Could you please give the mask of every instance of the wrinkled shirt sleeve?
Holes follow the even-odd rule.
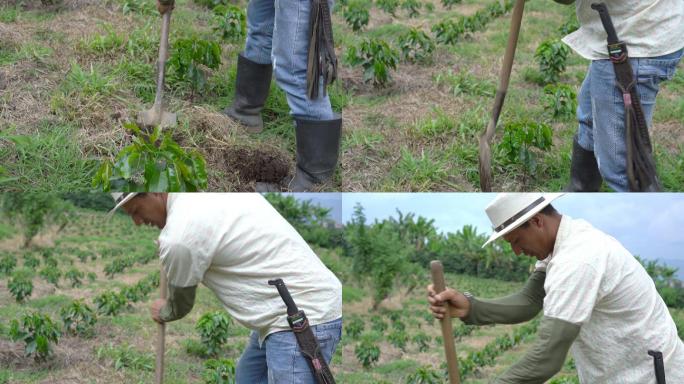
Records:
[[[602,274],[591,265],[587,263],[561,263],[554,266],[551,277],[546,279],[545,290],[547,294],[544,300],[544,315],[579,325],[586,323],[591,317],[592,312],[601,294],[600,290]]]

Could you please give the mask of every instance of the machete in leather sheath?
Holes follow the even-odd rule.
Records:
[[[267,284],[276,286],[280,295],[287,307],[287,320],[296,338],[302,353],[307,360],[312,371],[315,380],[317,384],[335,384],[335,381],[329,368],[322,354],[317,340],[310,326],[307,318],[303,310],[299,310],[292,298],[285,284],[282,279],[276,279],[274,280],[269,280]]]
[[[661,190],[657,176],[647,124],[640,101],[635,79],[629,59],[626,43],[619,41],[607,8],[604,3],[595,3],[590,6],[598,12],[603,26],[607,33],[607,43],[608,53],[613,66],[618,86],[623,96],[625,111],[625,127],[627,159],[627,173],[630,191],[652,192]]]

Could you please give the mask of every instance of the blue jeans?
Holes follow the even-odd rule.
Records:
[[[626,164],[626,152],[623,97],[617,85],[612,62],[606,59],[592,61],[579,93],[578,99],[577,118],[579,122],[578,135],[578,144],[586,150],[594,151],[601,175],[609,186],[616,191],[629,191]],[[637,80],[637,89],[648,126],[651,126],[654,106],[660,82],[673,78],[676,67],[684,53],[684,48],[664,56],[645,58],[634,58],[630,60],[634,75]]]
[[[244,57],[259,64],[267,64],[272,63],[276,82],[281,89],[285,92],[291,115],[304,119],[317,120],[329,120],[334,118],[329,98],[323,95],[324,84],[322,80],[318,99],[310,100],[307,96],[307,60],[310,37],[309,19],[311,4],[310,0],[250,0],[247,9],[247,36]]]
[[[236,384],[316,384],[307,361],[301,353],[297,342],[294,333],[290,331],[271,333],[260,347],[257,332],[252,332],[249,342],[238,363],[236,370]],[[342,318],[333,321],[317,325],[312,327],[324,358],[329,363],[341,338],[342,326]]]

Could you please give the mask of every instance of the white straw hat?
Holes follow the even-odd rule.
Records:
[[[492,224],[493,232],[489,238],[482,247],[484,247],[493,241],[515,229],[521,225],[557,198],[563,195],[563,193],[501,193],[484,209]]]
[[[115,193],[111,193],[112,198],[113,198],[115,203],[115,207],[109,211],[108,216],[109,218],[113,215],[115,211],[138,194],[137,192],[125,193],[117,192],[113,192]]]

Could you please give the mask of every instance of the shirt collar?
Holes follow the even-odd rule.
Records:
[[[562,215],[556,236],[553,250],[549,256],[544,260],[550,261],[559,251],[562,247],[562,243],[567,239],[568,239],[571,231],[571,226],[572,218],[566,215]]]

